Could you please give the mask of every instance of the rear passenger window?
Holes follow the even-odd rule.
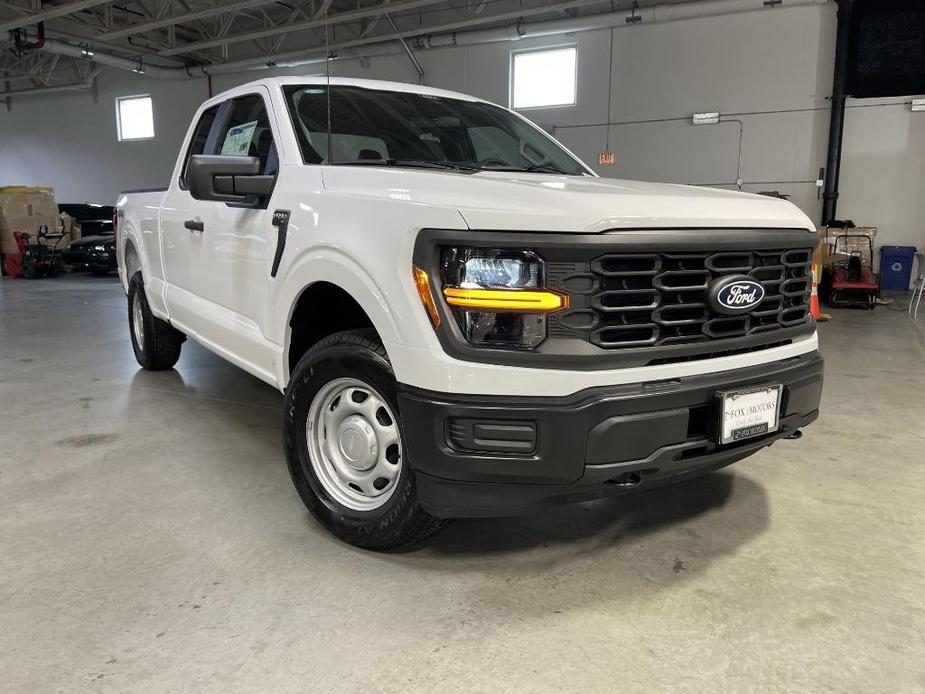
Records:
[[[233,100],[229,116],[218,134],[215,153],[230,156],[253,156],[260,160],[262,174],[275,176],[278,166],[277,156],[266,108],[263,99],[258,95],[249,95]]]
[[[209,134],[218,112],[219,106],[213,106],[205,111],[200,118],[192,137],[187,153],[180,179],[180,186],[184,189],[188,189],[187,173],[190,157],[194,155],[204,154],[208,139]]]

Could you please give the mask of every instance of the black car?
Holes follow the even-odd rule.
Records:
[[[114,210],[112,206],[88,203],[78,204],[58,204],[59,212],[73,217],[81,227],[81,238],[72,242],[65,253],[64,260],[73,270],[88,271],[94,274],[105,275],[117,269],[114,234],[112,221]]]
[[[114,234],[96,235],[84,237],[70,244],[65,255],[65,261],[74,270],[79,270],[89,271],[94,274],[104,275],[116,270],[117,266]]]

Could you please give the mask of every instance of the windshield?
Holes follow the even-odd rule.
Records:
[[[585,167],[542,132],[514,114],[490,104],[428,95],[341,86],[330,86],[331,138],[328,142],[328,108],[327,87],[320,85],[285,87],[287,100],[304,161],[309,164],[404,166],[467,171],[528,171],[572,175],[590,175]]]

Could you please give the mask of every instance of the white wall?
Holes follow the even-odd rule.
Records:
[[[834,45],[834,5],[795,7],[646,26],[642,25],[520,42],[419,52],[430,85],[463,91],[507,104],[510,50],[575,42],[579,51],[579,93],[577,106],[528,112],[539,125],[554,126],[558,137],[591,164],[605,148],[610,121],[610,150],[616,154],[616,166],[596,170],[607,176],[735,187],[739,134],[737,123],[694,127],[688,117],[696,111],[717,111],[743,122],[743,189],[753,191],[778,190],[787,194],[816,221],[821,209],[814,183],[825,158]],[[207,81],[165,82],[108,69],[100,76],[97,96],[62,94],[16,99],[10,112],[0,109],[0,184],[25,183],[55,186],[60,201],[91,200],[112,201],[118,190],[164,184],[193,110],[207,94]],[[911,113],[902,99],[851,101],[846,128],[839,216],[881,228],[878,243],[925,245],[925,114]],[[151,142],[116,142],[114,97],[149,92],[155,98],[157,138]],[[334,74],[411,81],[417,77],[404,55],[336,63]],[[266,73],[214,77],[215,92]],[[607,87],[612,65],[613,91],[608,106]]]
[[[54,186],[58,202],[76,202],[87,201],[112,203],[118,191],[130,188],[153,187],[164,183],[173,165],[179,143],[185,133],[192,113],[207,96],[206,81],[169,82],[139,79],[132,73],[113,70],[104,72],[98,80],[96,95],[63,93],[16,98],[9,113],[0,102],[0,185],[24,184]],[[118,142],[116,130],[115,97],[149,92],[154,96],[155,140]]]

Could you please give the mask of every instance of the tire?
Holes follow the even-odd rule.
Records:
[[[38,270],[33,260],[24,256],[22,262],[21,269],[22,277],[25,279],[34,279],[38,277]]]
[[[128,294],[128,315],[130,334],[135,357],[139,365],[146,370],[170,370],[178,361],[185,336],[166,322],[154,316],[147,301],[141,272],[136,272],[130,280]]]
[[[418,502],[412,469],[401,453],[406,449],[397,402],[397,383],[385,350],[373,330],[353,330],[337,333],[323,339],[306,352],[293,371],[286,395],[284,421],[284,445],[289,471],[295,487],[306,507],[318,521],[339,538],[358,547],[380,551],[397,550],[418,543],[439,529],[444,522],[427,513]],[[342,474],[353,477],[366,488],[344,481]],[[329,433],[328,422],[337,426],[337,434]],[[351,450],[359,453],[358,460],[348,460]],[[380,470],[394,478],[376,477]]]

